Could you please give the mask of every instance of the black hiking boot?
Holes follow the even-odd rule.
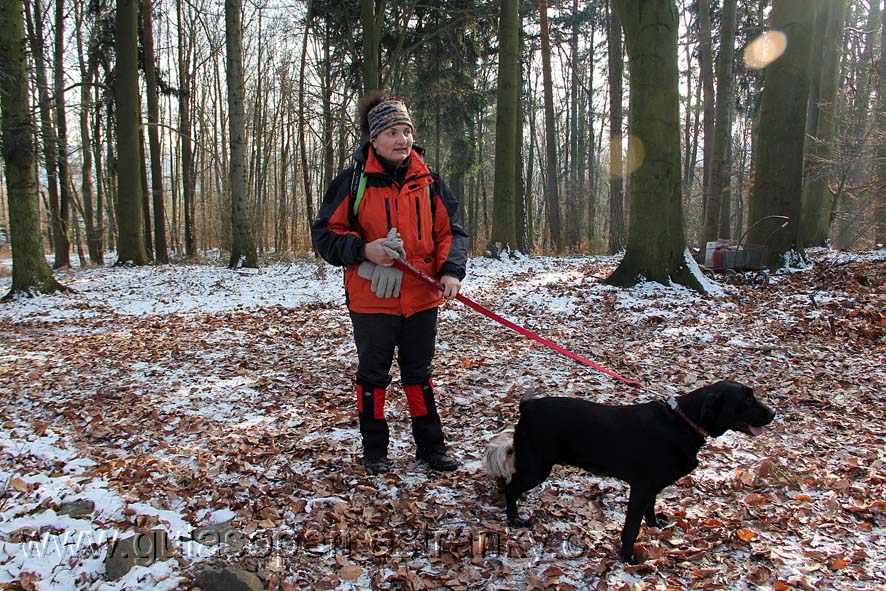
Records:
[[[389,461],[387,457],[382,457],[378,458],[363,458],[363,464],[369,474],[375,475],[382,474],[389,472],[392,468],[391,462]]]
[[[417,459],[426,464],[433,470],[447,472],[455,471],[461,464],[458,460],[444,452],[425,452],[419,451],[417,454]]]

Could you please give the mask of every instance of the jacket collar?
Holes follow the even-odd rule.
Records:
[[[363,143],[359,149],[352,154],[355,161],[363,163],[365,172],[373,174],[387,174],[369,141]],[[412,151],[409,158],[410,162],[405,177],[407,179],[413,179],[421,176],[430,175],[430,171],[423,159],[424,149],[419,146],[413,145]]]

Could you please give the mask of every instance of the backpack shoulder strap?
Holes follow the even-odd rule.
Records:
[[[353,201],[352,211],[355,217],[358,211],[359,205],[365,191],[367,179],[363,173],[364,171],[364,164],[356,159],[354,162],[350,191],[349,195]]]

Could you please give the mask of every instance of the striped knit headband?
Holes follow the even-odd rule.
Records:
[[[400,124],[405,124],[414,129],[413,124],[406,106],[402,101],[396,100],[384,100],[370,110],[368,114],[369,132],[370,141],[372,140],[384,130],[392,126]]]

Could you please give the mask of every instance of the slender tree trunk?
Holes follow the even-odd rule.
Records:
[[[221,249],[229,248],[231,240],[230,235],[231,223],[229,218],[231,210],[230,201],[229,150],[221,149],[218,154],[216,176],[219,196],[220,226],[217,238],[217,243]],[[228,146],[228,115],[224,108],[225,102],[221,72],[222,68],[221,59],[215,59],[213,68],[214,98],[218,118],[215,130],[220,138],[219,146]]]
[[[57,133],[59,196],[60,200],[58,236],[56,240],[59,245],[54,263],[54,268],[65,268],[70,266],[70,245],[68,236],[71,199],[70,167],[68,161],[67,127],[64,92],[65,85],[64,72],[64,0],[56,0],[55,13],[53,76],[55,117]]]
[[[719,233],[722,238],[729,239],[734,238],[731,232],[732,224],[732,195],[733,191],[732,178],[733,165],[731,165],[733,156],[733,143],[730,130],[730,136],[726,141],[725,159],[720,172],[723,184],[721,190],[722,196],[719,225],[720,229]],[[732,120],[732,108],[730,108],[729,119],[731,128]]]
[[[745,130],[743,130],[741,142],[741,154],[739,158],[736,186],[736,210],[733,236],[741,237],[744,231],[744,218],[746,206],[746,197],[745,176],[748,169],[748,165],[749,155],[751,151],[750,145],[752,141],[751,136],[750,125],[745,125]]]
[[[692,124],[694,111],[693,104],[693,72],[692,68],[687,68],[686,83],[686,100],[684,108],[685,115],[684,130],[684,149],[683,164],[684,168],[683,179],[683,185],[688,197],[691,192],[690,168],[694,163],[694,159],[690,151],[694,148],[691,135],[693,126]],[[685,46],[686,50],[685,57],[687,65],[692,63],[692,53],[690,44],[686,42]]]
[[[118,259],[116,264],[144,265],[148,262],[145,241],[142,213],[143,194],[142,189],[142,177],[139,158],[141,151],[139,137],[140,119],[140,103],[138,79],[138,0],[117,0],[116,39],[115,45],[117,61],[114,95],[117,120],[117,168],[118,192],[117,199]]]
[[[177,18],[180,28],[178,34],[179,102],[179,124],[181,147],[182,214],[184,226],[184,240],[185,256],[190,257],[196,256],[196,245],[194,231],[194,171],[192,147],[191,96],[193,88],[190,71],[191,67],[191,51],[189,45],[191,41],[183,23],[184,14],[181,0],[176,0]]]
[[[85,268],[87,264],[87,260],[83,251],[81,237],[80,226],[77,214],[78,210],[76,191],[72,186],[71,192],[75,205],[72,211],[72,225],[74,232],[75,241],[74,242],[75,249],[78,256],[79,263],[81,268]]]
[[[623,116],[622,110],[623,90],[623,59],[621,22],[615,9],[615,0],[610,0],[609,7],[609,94],[610,118],[609,207],[610,221],[608,245],[610,254],[616,254],[625,247],[626,241],[624,210],[624,170],[622,154],[622,138]]]
[[[588,74],[587,95],[587,125],[589,136],[587,143],[587,152],[586,157],[587,163],[588,201],[587,229],[586,233],[590,251],[597,252],[598,242],[598,235],[596,231],[597,223],[597,188],[596,169],[597,165],[595,148],[594,125],[594,69],[596,65],[594,52],[595,44],[594,28],[590,31],[589,52],[589,57],[586,65]]]
[[[463,210],[467,207],[465,179],[473,160],[473,147],[469,140],[469,134],[467,124],[471,107],[468,103],[466,93],[457,92],[446,102],[445,107],[447,124],[452,133],[449,167],[451,171],[448,176],[448,181],[451,192],[464,204]],[[475,87],[476,71],[476,62],[471,60],[461,51],[451,52],[452,66],[460,83],[466,90]],[[465,46],[468,38],[467,31],[462,29],[453,33],[456,37],[456,44],[460,47]],[[521,250],[528,252],[520,245]]]
[[[514,140],[516,149],[515,168],[514,172],[515,178],[515,220],[517,239],[515,246],[521,252],[527,254],[531,253],[531,241],[529,235],[529,225],[528,220],[531,216],[531,203],[523,181],[523,133],[524,111],[522,102],[518,97],[516,119],[517,123],[514,127],[515,136]],[[515,82],[516,87],[522,89],[522,67],[519,63],[516,69],[517,78]],[[520,35],[520,46],[522,46],[522,35]]]
[[[154,241],[155,260],[159,263],[169,263],[166,233],[164,197],[163,190],[163,167],[158,126],[159,122],[159,97],[154,52],[152,0],[143,0],[142,13],[144,56],[144,64],[147,98],[148,137],[151,167],[151,199],[153,207]]]
[[[0,124],[2,135],[0,155],[4,164],[10,227],[9,232],[13,263],[11,288],[5,299],[13,297],[17,294],[49,293],[65,289],[54,278],[44,257],[39,218],[37,171],[34,128],[30,113],[28,91],[28,69],[23,40],[25,38],[21,0],[0,0]]]
[[[302,177],[304,189],[306,219],[309,226],[312,222],[314,217],[312,186],[310,175],[310,169],[308,163],[307,147],[305,135],[305,127],[307,123],[305,119],[305,103],[306,99],[305,88],[305,78],[307,74],[307,56],[309,36],[313,14],[313,5],[312,0],[307,1],[305,29],[302,41],[301,61],[299,71],[298,139],[302,170]],[[323,260],[316,256],[316,248],[314,252],[318,262]]]
[[[575,249],[579,248],[581,241],[581,226],[582,218],[581,211],[584,204],[584,194],[580,189],[579,166],[581,162],[579,155],[579,30],[579,19],[575,18],[571,27],[570,48],[570,81],[569,104],[570,111],[569,124],[569,153],[568,157],[569,169],[569,178],[566,203],[567,211],[566,244],[571,248]],[[577,15],[579,11],[578,0],[572,0],[572,12]]]
[[[715,120],[714,71],[712,48],[712,32],[709,0],[698,0],[699,25],[700,67],[700,80],[703,93],[703,200],[705,212],[710,196],[710,177],[713,155]]]
[[[535,183],[536,141],[536,109],[529,109],[528,117],[529,149],[526,165],[526,175],[524,188],[527,196],[531,195],[534,191]],[[531,198],[527,198],[527,220],[530,244],[535,245],[538,237],[540,243],[539,228],[543,227],[539,216],[534,215],[534,209],[535,205]],[[529,97],[529,104],[533,104],[535,93],[531,81],[531,77],[527,76],[527,95]],[[531,56],[527,69],[532,71]],[[539,220],[538,225],[535,224],[536,220]],[[525,190],[526,186],[531,190]]]
[[[518,120],[518,104],[520,97],[520,85],[515,83],[520,78],[519,39],[519,3],[515,0],[501,0],[499,27],[499,55],[496,124],[495,163],[493,209],[493,219],[489,250],[496,257],[503,251],[517,246],[514,211],[517,194],[516,163],[517,157],[514,130]]]
[[[83,209],[83,222],[85,227],[87,247],[90,261],[94,264],[101,264],[103,259],[101,252],[102,245],[101,234],[96,232],[96,219],[95,194],[93,187],[93,158],[92,133],[90,127],[90,115],[94,109],[91,87],[95,78],[95,66],[93,37],[90,33],[90,40],[87,47],[83,43],[84,15],[84,6],[75,2],[75,23],[78,61],[82,84],[80,88],[81,109],[79,122],[81,151],[81,190]]]
[[[816,104],[810,104],[810,109],[815,109],[817,116],[814,121],[814,127],[809,131],[811,146],[806,150],[810,160],[806,167],[808,178],[802,212],[802,246],[817,246],[827,244],[831,215],[832,196],[830,191],[836,134],[836,111],[846,0],[820,0],[822,4],[819,13],[824,20],[823,35],[817,39],[820,49],[821,58],[812,64],[813,83],[817,79],[817,92],[813,99]]]
[[[547,0],[540,0],[539,7],[541,22],[541,45],[545,123],[547,180],[545,194],[547,204],[549,228],[552,246],[556,252],[561,251],[563,244],[561,228],[559,197],[559,185],[556,123],[554,111],[550,39],[547,13],[548,9]]]
[[[150,191],[148,185],[148,178],[146,158],[144,126],[139,125],[139,163],[142,201],[141,205],[142,213],[142,222],[144,231],[145,247],[149,259],[153,259],[153,247],[150,202]],[[141,112],[141,108],[139,108],[139,122],[142,122]],[[141,101],[139,101],[139,107],[141,107]]]
[[[833,246],[838,249],[850,249],[863,231],[860,221],[863,216],[862,208],[868,188],[867,178],[869,158],[861,155],[870,153],[869,140],[873,124],[870,116],[874,110],[871,99],[873,87],[872,65],[879,26],[882,0],[870,0],[858,4],[866,4],[868,9],[863,38],[850,83],[853,91],[853,98],[847,119],[849,148],[847,151],[850,156],[847,181],[850,187],[859,187],[859,190],[842,191],[838,192],[838,210],[833,236]]]
[[[728,147],[731,140],[732,119],[731,115],[733,99],[732,92],[734,46],[736,22],[736,0],[724,0],[720,37],[720,51],[717,64],[717,89],[716,116],[712,146],[708,198],[706,202],[702,246],[707,242],[729,237],[729,224],[724,227],[720,223],[725,194],[728,189],[729,170],[728,163]]]
[[[96,141],[93,142],[93,155],[95,174],[95,184],[96,190],[94,239],[98,248],[97,257],[94,262],[100,265],[104,265],[104,258],[105,238],[104,234],[105,224],[105,215],[104,206],[107,194],[105,183],[102,143],[100,139],[102,135],[102,120],[103,108],[100,100],[93,100],[94,110],[94,134]],[[96,96],[98,97],[100,91],[96,88]]]
[[[106,162],[105,191],[106,197],[105,201],[107,208],[108,248],[116,251],[118,230],[117,221],[117,187],[118,165],[114,123],[116,119],[114,101],[106,101],[105,106],[105,144],[107,155]],[[106,81],[112,81],[110,64],[106,61],[104,65]]]
[[[328,24],[323,31],[326,36],[325,52],[326,56],[323,66],[322,90],[323,94],[322,111],[324,130],[322,138],[323,174],[321,182],[323,187],[327,187],[332,181],[336,173],[334,148],[335,124],[333,117],[333,83],[332,60],[330,52],[332,41]]]
[[[881,11],[881,18],[880,53],[877,97],[878,101],[876,114],[877,118],[877,130],[878,134],[877,151],[878,160],[877,173],[878,185],[875,198],[875,243],[883,248],[886,243],[886,11]]]
[[[58,173],[58,157],[57,136],[53,121],[52,109],[53,99],[51,94],[45,65],[48,61],[45,54],[45,46],[43,26],[43,9],[41,0],[34,0],[34,9],[32,14],[29,3],[25,3],[25,11],[28,27],[28,36],[35,63],[35,73],[39,109],[41,122],[41,135],[49,198],[49,209],[51,218],[52,240],[55,261],[62,262],[68,259],[67,252],[69,248],[62,220]]]
[[[246,146],[244,114],[244,90],[242,56],[241,0],[225,0],[227,85],[229,114],[230,158],[230,179],[232,210],[232,244],[229,268],[249,267],[258,268],[256,248],[251,230],[246,173]]]
[[[630,230],[626,252],[619,266],[607,280],[611,285],[628,286],[647,279],[667,285],[672,281],[703,292],[686,245],[683,217],[680,154],[679,77],[677,59],[678,16],[675,1],[616,0],[616,6],[625,31],[625,41],[630,63],[630,123],[632,140],[629,145],[629,160],[637,167],[631,178]]]
[[[379,62],[379,54],[381,35],[385,11],[385,0],[360,0],[361,17],[363,32],[363,70],[364,92],[380,88],[381,82]]]
[[[783,55],[768,66],[762,96],[753,193],[750,201],[748,222],[751,226],[769,215],[788,216],[789,224],[787,228],[772,235],[773,223],[759,223],[751,229],[748,238],[749,244],[763,244],[769,247],[769,267],[774,269],[782,266],[787,255],[792,252],[801,258],[799,235],[803,178],[803,160],[809,85],[812,32],[814,28],[814,2],[810,0],[774,0],[771,21],[772,28],[785,32],[790,41]]]

